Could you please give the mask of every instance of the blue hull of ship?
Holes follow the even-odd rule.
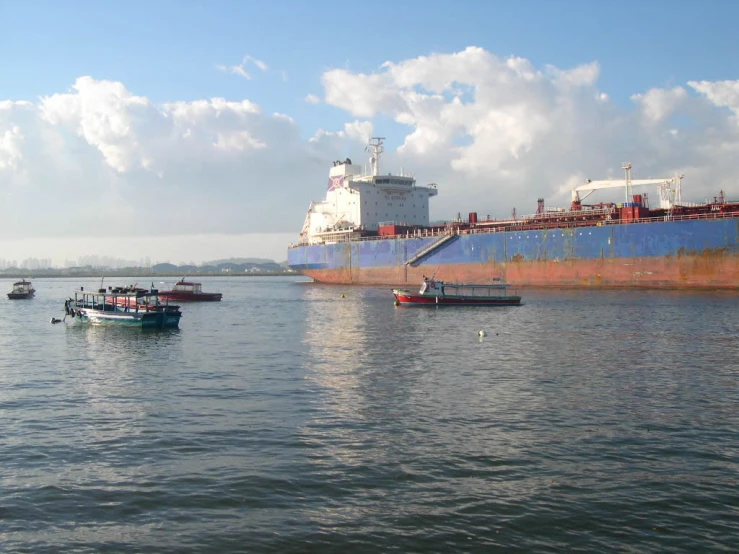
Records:
[[[366,284],[395,284],[418,283],[421,275],[438,271],[438,278],[471,282],[499,276],[517,285],[563,285],[727,287],[739,287],[739,218],[724,218],[624,224],[540,230],[461,234],[433,248],[440,240],[439,236],[378,239],[320,245],[299,246],[288,249],[288,262],[290,267],[323,282]]]

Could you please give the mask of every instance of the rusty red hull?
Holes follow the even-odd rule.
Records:
[[[510,285],[540,287],[629,287],[739,289],[739,258],[705,254],[700,256],[685,256],[673,259],[655,258],[643,258],[608,260],[532,261],[502,263],[464,264],[439,264],[430,269],[446,280],[460,282],[483,282],[499,276]],[[303,274],[323,283],[381,285],[415,285],[431,272],[429,267],[358,267],[350,268],[301,270]]]

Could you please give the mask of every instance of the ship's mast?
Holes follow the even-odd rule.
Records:
[[[626,162],[622,164],[622,169],[625,170],[625,179],[626,183],[625,188],[626,198],[626,202],[633,202],[632,188],[631,171],[632,166],[630,162]]]
[[[383,143],[384,137],[372,137],[370,140],[368,146],[364,149],[367,151],[371,151],[373,155],[369,159],[373,176],[378,176],[380,169],[380,157],[384,150]]]
[[[677,205],[682,205],[681,186],[681,182],[685,175],[681,173],[677,173],[673,179],[675,183],[676,189],[676,194],[675,201]]]

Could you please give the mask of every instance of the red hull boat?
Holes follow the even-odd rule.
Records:
[[[499,281],[488,284],[456,284],[424,278],[423,284],[418,294],[407,290],[393,289],[393,293],[396,299],[396,305],[435,306],[439,305],[492,306],[507,306],[520,305],[522,297],[514,295],[508,295],[506,291],[508,285]]]
[[[221,301],[222,297],[222,293],[218,293],[202,292],[201,283],[189,282],[182,280],[176,283],[172,290],[159,292],[159,296],[170,300],[181,301]]]

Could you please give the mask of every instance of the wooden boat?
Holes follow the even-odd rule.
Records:
[[[163,291],[159,293],[160,297],[176,301],[220,301],[223,293],[203,292],[201,283],[184,281],[184,278],[177,282],[171,290]]]
[[[425,278],[418,294],[407,290],[393,289],[393,293],[396,299],[396,305],[433,306],[463,305],[468,306],[507,306],[520,305],[522,297],[507,294],[507,284],[497,280],[487,284],[463,284],[451,283]]]
[[[157,289],[146,290],[128,287],[107,290],[103,288],[93,291],[86,291],[82,288],[74,293],[74,298],[69,298],[65,303],[66,317],[76,318],[83,323],[110,324],[119,324],[135,326],[145,328],[177,328],[182,314],[178,306],[169,304],[167,299],[161,299]]]
[[[8,295],[8,299],[28,299],[33,297],[35,293],[35,290],[32,286],[31,282],[24,279],[13,284],[13,289]]]

